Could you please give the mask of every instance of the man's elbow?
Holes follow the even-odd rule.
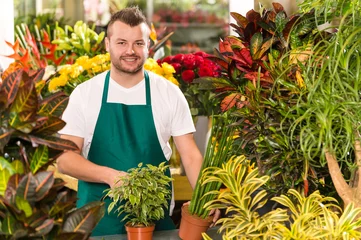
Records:
[[[65,174],[67,173],[66,169],[66,165],[67,155],[69,155],[69,153],[67,152],[65,152],[57,158],[57,168],[58,172],[63,173],[61,174]]]

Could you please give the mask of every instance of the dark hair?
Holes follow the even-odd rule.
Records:
[[[107,35],[109,35],[109,28],[114,22],[119,21],[120,21],[132,27],[138,26],[138,25],[142,23],[146,23],[147,25],[147,21],[146,18],[143,13],[139,8],[138,6],[135,6],[131,7],[125,8],[113,14],[107,26]]]

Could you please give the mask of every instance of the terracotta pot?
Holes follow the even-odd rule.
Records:
[[[179,232],[179,237],[184,240],[202,240],[202,233],[207,231],[212,222],[213,217],[211,216],[205,219],[199,217],[194,215],[191,215],[188,209],[188,205],[184,205],[186,206],[182,206],[182,215]]]
[[[155,225],[150,226],[146,227],[142,226],[135,227],[137,226],[127,226],[127,225],[125,226],[127,233],[127,239],[130,240],[152,240],[153,233],[155,228]]]

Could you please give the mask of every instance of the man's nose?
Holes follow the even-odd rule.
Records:
[[[130,44],[128,47],[126,52],[129,54],[133,54],[134,53],[134,49],[133,45]]]

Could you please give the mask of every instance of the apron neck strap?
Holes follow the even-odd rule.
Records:
[[[146,105],[150,106],[151,105],[151,101],[150,86],[149,76],[147,72],[148,71],[144,71],[145,82],[146,94]],[[108,73],[106,75],[103,92],[102,97],[102,104],[106,103],[107,101],[109,85],[110,73],[110,71],[108,71]]]

